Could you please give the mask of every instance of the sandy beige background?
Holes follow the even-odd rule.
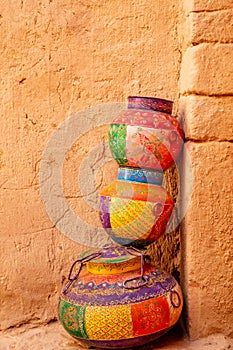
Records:
[[[0,328],[5,329],[25,323],[45,323],[57,317],[57,302],[60,289],[71,263],[85,247],[74,243],[57,230],[46,213],[40,194],[39,175],[42,155],[48,141],[61,122],[79,112],[103,103],[126,102],[128,95],[155,96],[174,100],[174,114],[180,117],[184,126],[194,179],[191,204],[183,223],[181,244],[182,264],[180,268],[177,235],[164,237],[174,246],[169,253],[168,245],[159,253],[164,265],[180,269],[186,303],[186,316],[191,338],[195,339],[216,332],[232,335],[232,214],[232,103],[233,86],[232,79],[233,43],[232,1],[163,0],[153,1],[123,1],[21,0],[3,0],[0,6],[1,94],[0,160],[1,239],[0,290],[1,295]],[[75,171],[81,158],[88,154],[94,145],[107,140],[107,126],[91,132],[71,149],[65,160],[62,180],[67,198],[78,214],[98,226],[97,211],[87,205],[78,191],[74,195]],[[112,162],[109,167],[104,166],[98,175],[101,186],[115,179],[117,166]],[[187,159],[183,159],[182,198],[187,195],[189,184]]]

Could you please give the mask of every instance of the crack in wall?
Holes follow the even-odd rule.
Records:
[[[187,16],[189,16],[189,14],[196,13],[210,13],[219,12],[217,13],[221,12],[228,11],[233,9],[233,7],[227,7],[218,9],[213,9],[197,10],[193,10],[189,11],[189,12]]]
[[[233,44],[233,40],[207,40],[201,39],[197,41],[192,41],[192,39],[190,43],[192,47],[193,46],[197,46],[203,44],[224,44],[229,45]]]
[[[58,318],[56,317],[52,317],[47,320],[46,320],[43,322],[42,323],[39,317],[35,317],[33,318],[24,320],[11,325],[12,326],[7,327],[2,330],[1,330],[0,334],[3,333],[3,334],[8,332],[14,329],[16,329],[23,332],[23,333],[29,329],[33,328],[37,328],[39,326],[45,326],[54,323],[58,321]],[[27,327],[28,325],[29,327],[29,328]],[[21,330],[20,329],[21,327]]]
[[[211,143],[215,142],[222,143],[231,143],[233,142],[233,138],[232,140],[230,139],[221,139],[213,137],[212,138],[210,137],[205,137],[203,138],[197,139],[191,138],[187,138],[186,137],[185,142],[204,143]]]
[[[181,92],[180,96],[188,97],[186,96],[201,96],[214,98],[214,97],[218,98],[220,97],[224,98],[231,97],[233,96],[233,93],[225,93],[227,94],[222,93],[218,94],[214,94],[202,92],[198,92],[194,90],[192,91],[190,91],[182,93]]]

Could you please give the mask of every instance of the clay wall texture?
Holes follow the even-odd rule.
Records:
[[[186,308],[189,333],[192,340],[213,333],[222,333],[232,336],[233,317],[232,313],[233,301],[231,290],[233,279],[233,263],[231,247],[233,243],[232,230],[232,194],[233,174],[232,170],[233,150],[232,136],[233,132],[233,121],[232,104],[233,86],[232,82],[233,70],[233,19],[232,15],[233,5],[231,1],[188,1],[184,2],[184,25],[186,36],[183,43],[184,50],[182,59],[180,83],[180,114],[182,118],[186,136],[189,159],[185,156],[183,160],[184,185],[182,189],[184,199],[189,191],[190,184],[189,171],[186,161],[190,160],[193,176],[193,183],[191,203],[189,207],[183,223],[182,238],[182,266],[183,288],[186,300]]]
[[[1,300],[0,317],[2,329],[28,322],[35,323],[43,323],[57,317],[57,302],[63,279],[67,276],[70,265],[85,248],[65,237],[51,222],[42,203],[40,192],[39,177],[42,155],[48,140],[61,122],[78,112],[105,102],[126,102],[128,95],[156,96],[173,100],[177,109],[179,93],[178,84],[180,68],[180,55],[177,28],[177,20],[179,11],[177,1],[159,0],[156,4],[144,0],[136,1],[92,1],[36,0],[12,1],[1,1],[0,49],[1,53],[1,90],[0,169],[1,223],[0,227],[1,243],[0,286]],[[65,160],[63,182],[65,195],[78,214],[99,226],[98,213],[83,202],[81,194],[74,191],[77,175],[74,171],[82,158],[97,144],[107,139],[107,127],[97,131],[90,125],[91,133],[70,150]],[[100,177],[100,186],[116,178],[116,165],[112,161],[111,170],[105,166]],[[78,229],[85,230],[85,226]],[[87,180],[86,191],[89,185]]]
[[[233,44],[232,1],[170,0],[145,1],[89,0],[82,1],[48,0],[3,0],[0,5],[1,95],[0,162],[0,235],[1,239],[0,290],[1,307],[0,312],[0,328],[5,329],[25,323],[45,323],[57,318],[57,305],[60,288],[71,264],[85,247],[64,236],[49,219],[41,199],[39,178],[42,155],[48,141],[61,122],[78,112],[103,103],[126,102],[128,95],[154,96],[174,100],[174,114],[180,116],[186,133],[188,156],[183,156],[182,193],[184,199],[190,188],[190,168],[193,174],[193,182],[191,202],[182,226],[182,258],[181,279],[186,302],[185,314],[191,340],[213,333],[232,335],[232,231],[232,113],[233,91],[232,78]],[[64,162],[63,181],[64,191],[73,210],[85,220],[99,226],[97,210],[87,206],[75,184],[77,167],[94,146],[107,139],[107,127],[95,129],[92,123],[90,133],[73,146]],[[155,254],[169,270],[180,269],[178,252],[179,238],[177,234],[165,236]],[[101,168],[98,177],[98,189],[115,179],[117,167],[113,161]],[[85,235],[85,225],[79,228]],[[171,191],[177,191],[171,183]],[[87,178],[86,191],[89,187]]]

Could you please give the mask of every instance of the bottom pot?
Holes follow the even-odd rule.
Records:
[[[125,348],[143,345],[159,337],[168,331],[179,319],[182,309],[183,302],[181,290],[176,280],[169,274],[160,270],[149,264],[144,263],[144,253],[132,247],[111,247],[99,251],[86,254],[72,265],[68,280],[60,296],[59,309],[59,315],[61,323],[68,333],[83,344],[103,348]]]

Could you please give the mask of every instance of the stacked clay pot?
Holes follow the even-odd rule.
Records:
[[[100,216],[103,227],[117,245],[108,246],[96,251],[89,251],[85,253],[73,263],[67,281],[61,293],[59,307],[59,316],[62,324],[68,333],[85,345],[106,348],[125,348],[139,346],[158,338],[169,330],[179,319],[182,309],[183,302],[181,289],[173,276],[145,262],[145,254],[143,249],[157,239],[166,231],[166,227],[174,206],[173,200],[162,186],[163,176],[163,171],[169,168],[178,157],[182,148],[184,137],[183,131],[177,121],[171,116],[172,102],[164,100],[144,97],[129,97],[128,109],[115,119],[110,126],[109,135],[109,143],[113,156],[119,164],[118,179],[102,190],[100,201]]]
[[[179,285],[173,277],[149,264],[142,264],[143,253],[132,248],[122,247],[109,247],[96,252],[86,253],[84,257],[77,260],[72,267],[68,282],[61,293],[59,308],[59,315],[61,322],[68,333],[85,345],[101,348],[124,348],[142,345],[159,337],[168,331],[178,321],[182,308],[182,295]],[[74,274],[75,265],[79,267]]]
[[[165,231],[174,206],[173,200],[162,186],[163,171],[169,168],[178,157],[183,146],[184,134],[177,120],[171,117],[172,101],[142,97],[129,97],[128,109],[119,115],[110,125],[109,136],[109,143],[112,154],[120,166],[118,173],[118,180],[103,189],[100,199],[100,215],[103,226],[114,241],[123,245],[132,245],[142,248],[158,239]]]

